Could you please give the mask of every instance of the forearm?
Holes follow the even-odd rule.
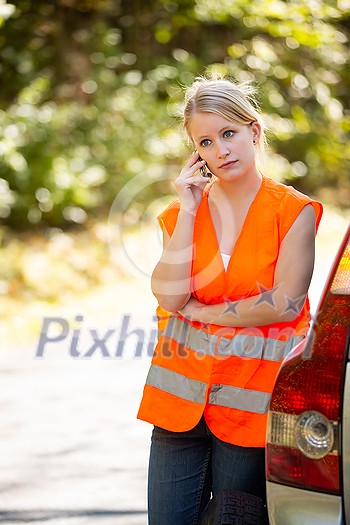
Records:
[[[254,326],[260,326],[280,322],[289,322],[295,319],[300,312],[303,306],[306,294],[297,297],[290,291],[282,286],[280,286],[248,298],[233,302],[228,301],[214,305],[203,305],[198,312],[198,320],[207,323],[217,324],[223,326],[245,327]]]
[[[152,291],[157,299],[160,306],[169,311],[176,311],[183,307],[186,303],[190,296],[191,273],[193,252],[193,231],[195,216],[188,212],[180,210],[178,217],[176,226],[172,235],[163,251],[160,259],[153,272],[151,281]]]

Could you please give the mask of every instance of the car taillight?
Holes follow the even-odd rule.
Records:
[[[271,481],[309,489],[336,493],[340,492],[339,425],[341,418],[344,365],[349,341],[350,297],[350,230],[348,230],[337,256],[318,309],[318,314],[312,324],[309,335],[292,353],[285,361],[278,376],[273,393],[270,406],[267,440],[267,478]]]

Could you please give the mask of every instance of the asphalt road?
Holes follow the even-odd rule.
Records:
[[[66,340],[45,344],[43,358],[36,357],[38,341],[33,341],[20,348],[2,346],[0,353],[0,367],[1,383],[0,396],[1,418],[0,441],[0,523],[47,523],[51,525],[86,525],[98,522],[102,525],[146,525],[146,482],[150,425],[136,420],[136,413],[149,362],[149,357],[133,358],[136,334],[126,341],[123,355],[118,358],[113,357],[114,343],[111,336],[107,349],[111,357],[102,357],[102,348],[97,348],[91,357],[71,357],[68,335]],[[86,341],[79,341],[79,350],[90,348],[89,329],[85,327]],[[147,322],[134,321],[134,326],[146,328]],[[112,329],[110,324],[105,327],[98,326],[99,333],[105,333],[108,327]],[[122,320],[119,316],[114,326],[121,328]]]

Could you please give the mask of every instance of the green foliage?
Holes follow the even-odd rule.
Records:
[[[154,93],[145,92],[134,85],[135,79],[139,80],[139,74],[128,72],[121,86],[105,90],[99,74],[95,80],[89,80],[89,88],[98,91],[89,103],[82,104],[68,100],[59,104],[52,101],[37,102],[45,97],[47,86],[44,79],[37,79],[21,93],[18,101],[2,114],[2,145],[3,157],[0,168],[3,179],[2,214],[11,218],[11,223],[19,227],[28,221],[33,224],[43,221],[51,225],[60,225],[62,221],[80,223],[86,222],[87,211],[105,210],[111,205],[114,197],[128,179],[141,172],[157,169],[164,160],[164,152],[169,157],[178,155],[179,137],[169,129],[171,121],[161,105],[156,102]]]
[[[72,223],[83,223],[89,214],[106,214],[119,190],[135,175],[159,175],[159,183],[144,193],[144,200],[169,191],[168,173],[175,175],[188,152],[176,117],[182,98],[182,86],[190,83],[196,75],[215,69],[240,81],[254,79],[260,87],[261,103],[269,133],[270,153],[265,169],[268,175],[293,184],[301,190],[346,207],[350,199],[349,176],[350,146],[348,36],[350,6],[345,0],[254,0],[162,0],[142,2],[135,0],[106,1],[64,0],[49,4],[43,1],[19,0],[13,8],[2,0],[0,4],[0,20],[5,18],[0,37],[0,68],[3,86],[0,97],[0,218],[12,228],[25,228],[34,224],[63,226]]]

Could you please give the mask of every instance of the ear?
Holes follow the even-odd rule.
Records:
[[[261,135],[261,126],[259,122],[258,121],[254,121],[251,125],[252,137],[254,143],[258,143]]]

